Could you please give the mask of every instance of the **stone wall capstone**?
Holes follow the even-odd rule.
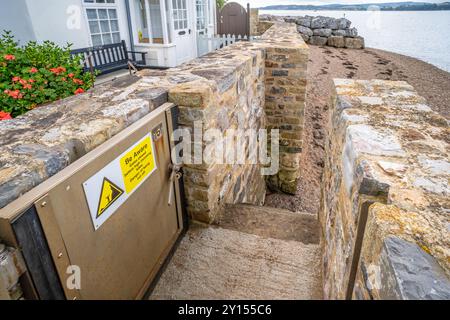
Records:
[[[323,266],[325,299],[450,299],[450,237],[448,213],[450,206],[450,195],[449,126],[447,120],[430,109],[423,100],[408,83],[376,80],[371,81],[335,79],[331,113],[329,122],[319,219],[322,227],[324,243]]]

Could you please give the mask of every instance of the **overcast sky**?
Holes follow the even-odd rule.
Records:
[[[395,0],[372,0],[368,1],[356,0],[310,0],[312,1],[304,0],[229,0],[231,1],[235,1],[245,6],[248,2],[253,7],[261,7],[270,5],[289,4],[310,4],[314,5],[329,4],[336,4],[334,3],[343,4],[351,4],[372,3],[376,3],[399,2],[405,2],[407,1]],[[443,0],[411,0],[418,2],[428,2],[433,3],[446,2]]]

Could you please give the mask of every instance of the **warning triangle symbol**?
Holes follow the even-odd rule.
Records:
[[[98,208],[97,213],[97,218],[101,216],[105,211],[107,209],[124,193],[124,191],[105,177],[103,181],[102,187],[100,195]]]

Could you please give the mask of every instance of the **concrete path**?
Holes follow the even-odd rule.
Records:
[[[223,216],[219,217],[213,226],[193,224],[182,241],[149,299],[321,299],[320,258],[320,247],[318,241],[318,225],[315,216],[271,208],[240,205],[228,208]]]

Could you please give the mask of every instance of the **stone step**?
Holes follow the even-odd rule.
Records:
[[[306,244],[296,241],[275,239],[239,231],[202,225],[194,223],[187,232],[151,295],[150,300],[169,299],[185,299],[189,300],[206,299],[321,299],[322,295],[320,275],[320,246],[316,244]]]
[[[318,244],[320,240],[319,225],[317,215],[306,213],[296,212],[275,208],[241,204],[237,205],[231,205],[227,206],[223,213],[216,218],[213,224],[224,228],[238,231],[257,235],[263,237],[284,240],[292,240],[308,244]]]

